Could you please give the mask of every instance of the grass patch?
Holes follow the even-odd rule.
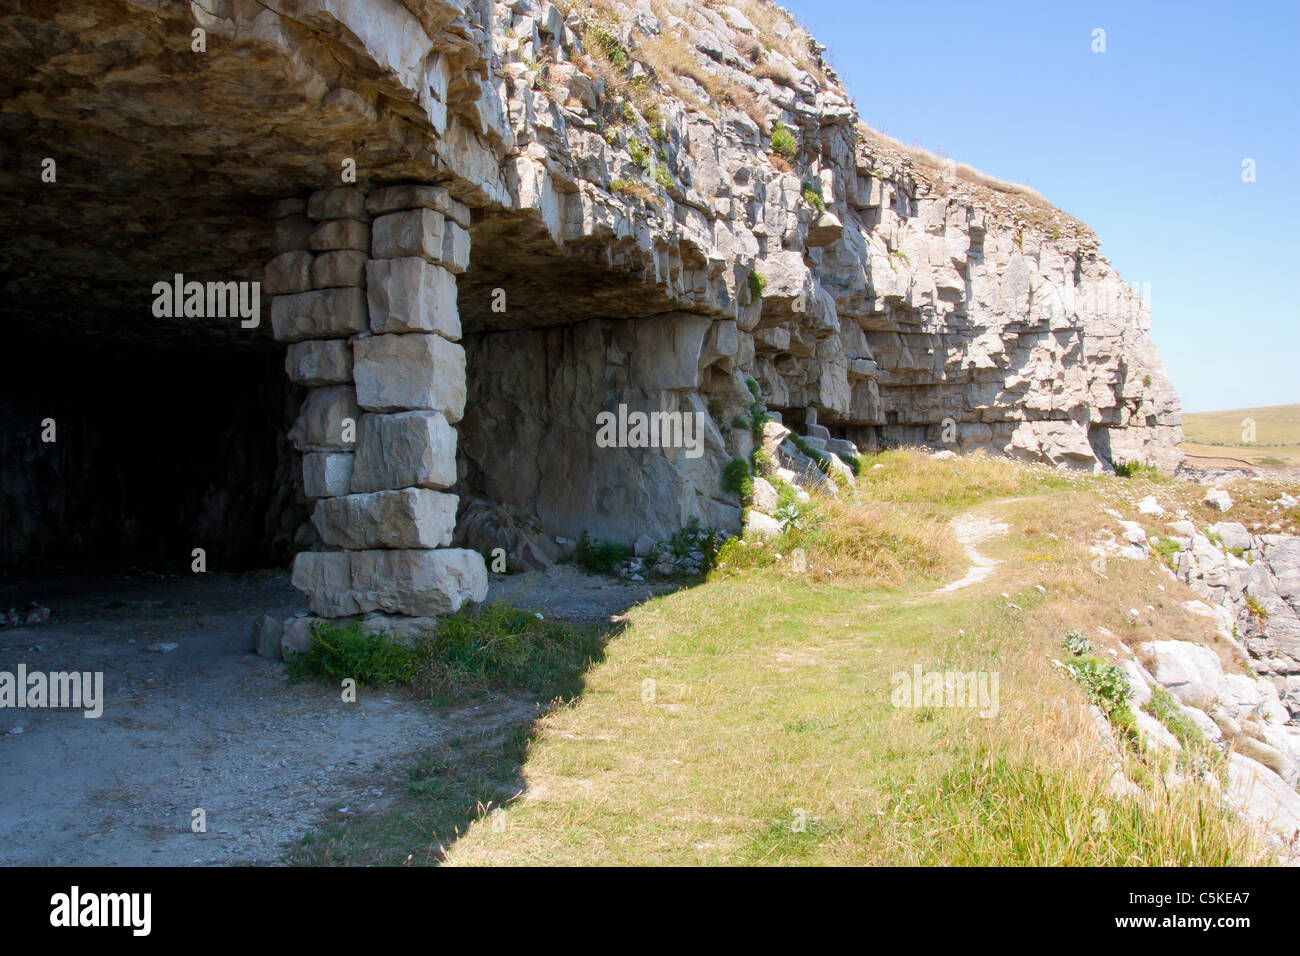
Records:
[[[455,743],[433,754],[399,783],[410,792],[400,814],[348,824],[348,832],[299,851],[332,862],[418,862],[446,857],[454,864],[1209,865],[1261,863],[1269,858],[1254,834],[1224,810],[1219,795],[1195,783],[1166,788],[1160,768],[1123,767],[1143,791],[1137,800],[1110,795],[1115,753],[1096,731],[1087,691],[1054,665],[1064,633],[1079,631],[1078,653],[1105,659],[1116,631],[1135,644],[1156,638],[1209,640],[1214,624],[1181,609],[1191,591],[1150,562],[1115,562],[1103,582],[1091,569],[1090,543],[1114,521],[1103,511],[1142,486],[979,457],[937,461],[905,450],[865,457],[866,476],[855,495],[811,499],[783,535],[742,557],[734,541],[723,547],[718,568],[701,584],[652,599],[628,612],[628,625],[582,673],[582,697],[550,710],[529,731]],[[997,714],[982,718],[974,708],[893,706],[891,678],[919,666],[926,671],[988,672],[1001,678]],[[967,567],[946,521],[976,506],[1011,526],[1005,536],[979,542],[979,550],[1001,562],[988,580],[951,593],[934,589]],[[1121,699],[1099,669],[1093,692],[1113,702]],[[779,507],[798,504],[792,488],[777,481]],[[789,561],[796,546],[806,551],[802,571]],[[1139,620],[1129,620],[1128,607],[1147,608]]]
[[[416,685],[435,700],[444,700],[503,687],[522,687],[553,693],[566,689],[554,685],[567,680],[567,675],[580,672],[601,655],[608,633],[596,628],[576,628],[503,603],[493,603],[471,610],[464,610],[441,620],[435,633],[415,647],[414,655],[417,665]]]
[[[290,683],[318,680],[325,682],[337,682],[347,679],[355,680],[358,687],[392,684],[409,685],[416,679],[418,671],[417,654],[413,649],[386,636],[363,632],[359,619],[340,625],[322,621],[312,623],[313,646],[306,654],[289,655],[284,662]]]

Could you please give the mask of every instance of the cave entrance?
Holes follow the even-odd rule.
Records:
[[[580,536],[643,550],[694,523],[732,532],[740,523],[737,497],[723,488],[722,475],[728,460],[749,454],[749,430],[730,427],[732,419],[747,413],[751,396],[735,366],[735,323],[679,310],[654,286],[598,264],[554,255],[552,241],[536,224],[503,215],[475,223],[470,267],[457,284],[467,375],[466,413],[458,428],[458,545],[483,552],[493,570],[491,550],[503,547],[510,571],[538,569],[569,553]]]
[[[7,576],[50,573],[61,569],[83,573],[133,567],[173,571],[194,569],[197,548],[207,569],[235,571],[284,566],[291,557],[307,512],[300,494],[295,492],[294,454],[286,436],[297,400],[284,373],[282,351],[275,347],[222,348],[211,340],[130,342],[105,333],[56,335],[18,323],[9,333],[10,354],[16,357],[0,384],[0,446],[5,464],[0,506],[0,559]]]

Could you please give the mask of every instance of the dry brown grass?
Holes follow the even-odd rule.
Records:
[[[790,12],[764,0],[743,0],[736,5],[751,20],[758,32],[760,42],[770,49],[777,49],[801,69],[810,74],[821,88],[827,88],[832,84],[810,50],[811,35]]]

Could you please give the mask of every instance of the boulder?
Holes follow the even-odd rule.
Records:
[[[1217,655],[1209,648],[1188,641],[1163,640],[1143,643],[1139,649],[1151,659],[1151,670],[1158,681],[1184,704],[1208,711],[1227,691],[1222,666]]]
[[[778,494],[775,488],[762,476],[755,476],[752,481],[753,487],[751,506],[761,512],[770,513],[777,507]]]
[[[1236,550],[1249,550],[1252,546],[1251,536],[1244,526],[1237,522],[1218,522],[1208,527],[1207,531],[1217,535],[1222,541],[1226,548]]]
[[[1221,512],[1227,512],[1232,507],[1233,502],[1228,492],[1222,489],[1214,488],[1206,492],[1203,499],[1203,503]]]
[[[271,659],[280,659],[282,655],[281,644],[283,636],[283,627],[280,621],[268,614],[263,614],[254,621],[252,628],[252,642],[254,654]]]
[[[781,534],[781,525],[773,518],[752,508],[746,512],[743,530],[746,537],[769,538]]]

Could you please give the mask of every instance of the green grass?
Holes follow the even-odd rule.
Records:
[[[1170,570],[1176,570],[1176,560],[1180,549],[1176,541],[1167,536],[1157,536],[1149,538],[1152,550]]]
[[[820,183],[803,182],[801,185],[801,197],[805,203],[814,209],[820,212],[825,210],[825,203]]]
[[[341,625],[322,622],[312,623],[313,646],[308,653],[287,657],[285,664],[290,683],[314,680],[333,682],[351,679],[360,687],[388,684],[410,684],[417,677],[418,667],[415,651],[388,637],[364,632],[358,620]]]
[[[628,612],[628,625],[584,666],[567,659],[582,692],[531,724],[434,749],[409,770],[400,801],[383,812],[323,834],[292,857],[317,862],[499,864],[775,864],[1214,865],[1266,859],[1255,838],[1223,810],[1219,795],[1199,786],[1168,788],[1139,762],[1124,768],[1143,790],[1142,799],[1115,799],[1106,788],[1116,759],[1095,736],[1084,689],[1052,663],[1068,630],[1095,635],[1124,627],[1133,641],[1210,626],[1182,611],[1176,581],[1159,597],[1150,567],[1113,566],[1103,586],[1090,571],[1088,543],[1107,520],[1093,488],[1119,488],[1115,481],[977,458],[937,462],[907,451],[869,457],[858,495],[812,500],[798,527],[760,546],[728,543],[706,582],[652,599]],[[997,715],[985,718],[969,707],[894,707],[891,682],[914,668],[999,675]],[[972,508],[990,509],[1017,527],[979,548],[1004,562],[989,581],[952,593],[934,590],[966,569],[946,519]],[[1142,625],[1123,624],[1124,607],[1156,605]],[[792,549],[804,549],[807,564],[793,565]],[[795,504],[790,488],[777,488],[784,505]],[[1099,678],[1097,693],[1117,699]],[[1087,643],[1078,650],[1105,659]]]
[[[1116,460],[1114,464],[1115,473],[1117,477],[1131,478],[1135,477],[1156,480],[1161,475],[1155,465],[1139,462],[1125,462]]]
[[[602,655],[609,628],[573,627],[506,604],[496,603],[462,611],[440,621],[435,633],[415,647],[416,685],[431,698],[444,701],[500,688],[522,687],[553,695],[574,691],[569,675],[580,672]]]

